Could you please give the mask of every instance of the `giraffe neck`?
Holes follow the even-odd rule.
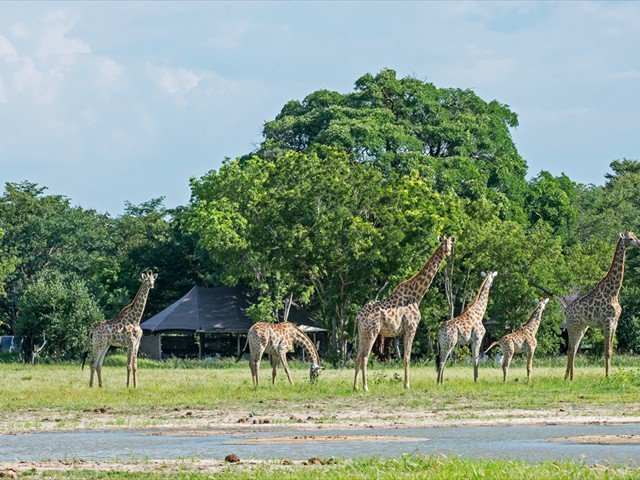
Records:
[[[127,323],[139,324],[141,320],[146,304],[150,288],[150,284],[148,280],[145,280],[141,285],[132,302],[129,306],[130,315]]]
[[[489,291],[492,284],[489,280],[488,276],[483,282],[478,292],[476,297],[471,305],[469,305],[465,311],[465,313],[474,313],[478,311],[485,311],[487,307],[488,301]],[[480,317],[480,321],[483,319]]]
[[[538,306],[529,319],[522,328],[530,332],[535,336],[538,330],[541,320],[543,309]]]
[[[311,340],[301,331],[296,327],[294,325],[294,343],[300,345],[306,353],[312,360],[312,366],[320,366],[320,360],[315,346]]]
[[[423,267],[418,273],[408,280],[399,284],[391,295],[408,295],[413,302],[420,302],[425,293],[429,287],[438,271],[441,264],[446,257],[446,253],[444,243],[440,245]]]
[[[625,263],[625,246],[622,238],[618,241],[610,268],[607,274],[597,287],[597,290],[604,291],[607,297],[617,297],[619,293],[623,280]]]

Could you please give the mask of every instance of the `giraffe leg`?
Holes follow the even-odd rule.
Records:
[[[363,390],[368,392],[368,388],[366,374],[367,365],[369,356],[378,333],[374,331],[366,331],[360,333],[360,343],[357,356],[356,358],[354,382],[354,390],[358,389],[358,373],[360,369],[362,373]]]
[[[609,322],[608,326],[605,326],[604,333],[604,346],[605,368],[605,377],[609,377],[613,347],[613,342],[614,330]]]
[[[411,353],[412,344],[416,330],[405,332],[403,340],[403,345],[404,349],[403,353],[404,379],[404,388],[409,389],[410,387],[409,372]]]
[[[437,383],[442,384],[444,379],[444,371],[446,362],[453,351],[453,347],[444,346],[446,347],[440,346],[440,362],[438,370],[438,374]]]
[[[253,359],[250,359],[249,364],[251,372],[252,380],[253,385],[256,386],[256,382],[255,367]]]
[[[256,387],[258,386],[258,361],[252,358],[249,362],[252,376],[252,382],[255,388]]]
[[[138,340],[135,345],[133,351],[132,365],[133,383],[133,387],[136,388],[137,386],[137,359],[140,342],[139,340]]]
[[[101,353],[102,352],[98,350],[98,347],[94,346],[90,368],[90,380],[89,384],[90,388],[93,387],[94,381],[94,374],[97,370]]]
[[[284,370],[291,386],[293,383],[290,372],[288,364],[286,357],[286,352],[282,351],[280,351],[279,355],[279,359],[282,364]]]
[[[531,374],[533,367],[533,361],[535,349],[537,347],[533,346],[532,346],[528,349],[527,354],[527,380],[530,380]]]
[[[133,348],[134,347],[130,346],[127,349],[127,389],[130,385],[130,380],[132,368],[133,350],[132,352]]]
[[[98,380],[98,385],[101,389],[102,387],[102,378],[101,374],[102,370],[102,366],[106,355],[108,351],[109,346],[107,346],[103,348],[103,349],[98,360],[96,371]]]
[[[457,344],[458,340],[458,335],[457,330],[449,330],[443,327],[438,333],[438,354],[439,362],[437,367],[438,373],[437,383],[443,384],[444,379],[444,371],[446,362]]]
[[[568,341],[567,360],[567,368],[565,374],[565,380],[573,380],[574,363],[578,348],[583,337],[588,328],[589,327],[581,326],[574,329],[570,329],[568,332],[569,337]]]
[[[473,339],[472,344],[472,352],[473,358],[472,358],[474,374],[474,382],[477,382],[478,376],[479,358],[481,345],[484,334],[483,332],[480,336],[479,334],[478,337]]]
[[[279,357],[276,355],[270,355],[270,360],[272,368],[272,384],[275,384],[276,374],[277,376],[277,370],[279,363]]]
[[[510,364],[511,361],[514,354],[514,352],[512,348],[506,347],[503,350],[503,359],[502,363],[503,377],[503,382],[506,382],[506,380]]]

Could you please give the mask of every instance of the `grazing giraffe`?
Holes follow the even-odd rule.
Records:
[[[537,344],[536,336],[541,320],[542,314],[550,298],[544,298],[539,301],[537,306],[527,322],[521,326],[518,330],[505,335],[501,338],[493,343],[485,350],[485,354],[495,346],[500,345],[503,355],[502,365],[503,375],[503,380],[505,383],[510,363],[514,353],[527,353],[527,379],[530,379],[533,363],[534,354]]]
[[[438,248],[419,272],[411,278],[399,284],[387,299],[380,301],[372,301],[366,304],[358,314],[356,319],[359,335],[359,347],[355,363],[354,390],[358,389],[358,372],[362,371],[363,390],[368,392],[367,377],[367,366],[369,354],[378,335],[388,338],[394,338],[403,334],[404,352],[403,356],[404,370],[404,388],[410,388],[409,375],[409,367],[412,343],[421,318],[419,304],[445,258],[450,255],[455,241],[455,237],[440,237]]]
[[[137,386],[136,374],[137,370],[137,354],[143,332],[139,325],[145,308],[149,292],[154,286],[157,275],[150,270],[141,274],[143,281],[132,302],[121,310],[119,314],[113,319],[108,321],[103,321],[94,326],[90,334],[93,350],[91,365],[90,382],[89,386],[93,388],[94,372],[97,373],[99,387],[103,387],[101,373],[103,361],[110,346],[127,347],[127,387],[129,387],[131,374],[133,373],[133,387]],[[83,353],[83,368],[88,354],[88,350]]]
[[[458,317],[444,322],[438,333],[438,352],[436,357],[437,369],[437,383],[442,383],[445,364],[453,349],[458,345],[465,345],[471,342],[472,358],[474,373],[474,382],[477,382],[479,356],[481,344],[486,331],[482,323],[488,302],[489,292],[494,279],[498,272],[494,271],[486,276],[473,303],[466,308]]]
[[[626,248],[640,246],[640,242],[634,232],[628,231],[620,234],[611,265],[607,274],[596,286],[593,291],[568,304],[561,299],[566,315],[566,327],[568,334],[567,366],[565,375],[565,379],[573,380],[574,362],[579,345],[585,333],[589,327],[599,327],[604,330],[605,344],[605,376],[609,376],[613,339],[622,309],[618,300],[618,296],[623,280]]]
[[[287,352],[291,350],[294,344],[299,345],[303,348],[311,359],[310,376],[310,381],[314,382],[323,368],[320,364],[320,359],[315,346],[309,337],[295,324],[286,321],[281,323],[257,322],[249,330],[244,348],[236,361],[239,361],[248,345],[250,349],[250,365],[254,387],[259,385],[259,366],[264,353],[269,353],[272,367],[272,382],[274,385],[279,363],[282,364],[290,384],[293,384],[286,356]]]

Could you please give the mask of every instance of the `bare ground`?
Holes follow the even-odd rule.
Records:
[[[587,435],[583,436],[563,437],[550,439],[551,441],[562,442],[586,444],[613,445],[635,445],[640,444],[640,435]]]
[[[389,428],[488,425],[598,424],[609,423],[640,423],[640,406],[616,405],[599,406],[595,405],[571,406],[545,410],[503,409],[475,409],[470,406],[461,408],[459,404],[453,407],[436,410],[423,407],[413,409],[409,408],[375,407],[360,405],[344,406],[337,410],[336,404],[299,404],[294,411],[288,406],[271,405],[260,410],[243,408],[225,409],[202,409],[192,408],[156,409],[148,413],[132,413],[112,410],[108,407],[81,411],[62,411],[51,409],[26,410],[0,414],[0,434],[18,434],[38,431],[135,428],[152,428],[166,431],[179,430],[205,431],[218,430],[244,432],[286,427],[292,430],[310,429]]]

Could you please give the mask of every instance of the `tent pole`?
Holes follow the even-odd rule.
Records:
[[[204,350],[204,344],[205,336],[204,332],[201,332],[199,335],[199,359],[201,359],[203,358]]]
[[[240,333],[236,334],[237,340],[237,356],[239,357],[241,353],[241,348]]]

